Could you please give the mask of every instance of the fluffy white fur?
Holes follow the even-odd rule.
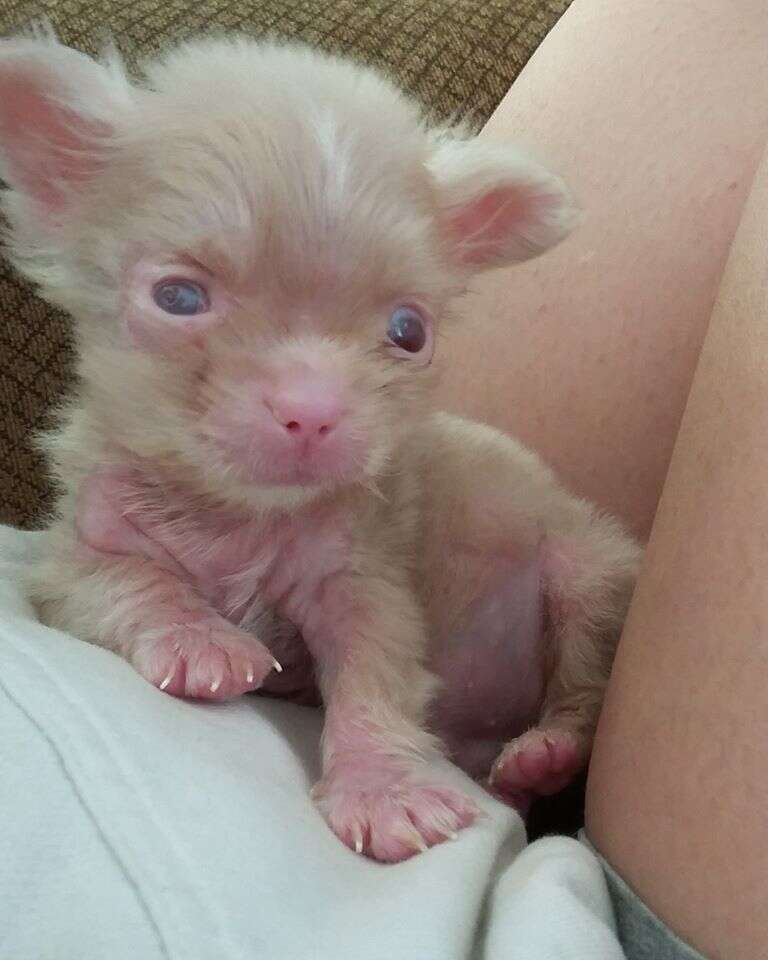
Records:
[[[568,233],[574,214],[561,181],[512,149],[473,141],[457,131],[428,129],[416,106],[376,73],[302,49],[227,37],[185,45],[146,66],[141,82],[130,82],[114,53],[100,64],[45,37],[0,41],[0,170],[6,182],[7,250],[20,270],[76,318],[81,386],[46,443],[62,489],[45,559],[31,577],[30,590],[45,620],[117,651],[163,691],[218,699],[262,686],[276,694],[310,698],[316,678],[327,706],[323,775],[315,795],[330,825],[349,846],[383,860],[399,860],[466,827],[476,811],[429,766],[444,735],[455,758],[478,776],[489,773],[501,794],[558,789],[586,760],[613,652],[633,584],[638,550],[617,523],[567,494],[534,455],[496,431],[431,412],[429,355],[410,357],[387,341],[387,320],[403,303],[439,333],[450,303],[476,271],[539,254]],[[165,273],[207,284],[211,306],[193,321],[162,317],[142,282]],[[302,431],[330,396],[328,440],[311,434],[302,448],[283,431]],[[497,684],[505,682],[497,698],[472,695],[473,684]],[[535,660],[542,672],[525,690],[515,685]],[[289,421],[276,411],[280,404],[301,411]],[[460,659],[481,632],[478,655]],[[515,624],[529,622],[537,629],[525,638]],[[494,658],[504,649],[507,675]]]

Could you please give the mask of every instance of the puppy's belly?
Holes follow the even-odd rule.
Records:
[[[444,683],[431,712],[433,729],[444,739],[454,761],[473,777],[485,777],[504,744],[537,722],[544,691],[544,639],[540,557],[538,553],[525,559],[482,561],[484,590],[466,609],[460,623],[447,627],[433,642],[431,667]],[[321,703],[315,681],[312,660],[295,626],[271,616],[268,630],[262,622],[258,634],[270,637],[269,646],[281,661],[291,666],[281,674],[271,675],[260,692],[309,704]]]
[[[544,639],[540,552],[524,558],[484,560],[483,590],[467,607],[458,623],[444,628],[443,634],[437,637],[431,665],[443,682],[433,713],[433,727],[445,740],[456,762],[475,777],[485,775],[503,743],[518,735],[537,720],[544,692]]]

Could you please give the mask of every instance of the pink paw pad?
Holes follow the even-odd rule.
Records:
[[[534,728],[508,744],[494,764],[490,776],[490,785],[494,791],[505,796],[515,796],[529,791],[539,795],[550,795],[558,792],[568,784],[583,766],[584,754],[583,746],[575,734],[564,731],[547,731]]]
[[[138,672],[160,689],[174,696],[214,700],[229,699],[258,688],[271,671],[281,669],[268,650],[254,638],[222,621],[197,620],[184,623],[176,623],[152,636],[144,637],[135,645],[130,658]]]
[[[469,798],[446,786],[414,783],[400,778],[383,787],[345,789],[344,783],[320,783],[313,789],[313,796],[331,828],[347,847],[381,862],[400,862],[449,839],[457,839],[459,830],[471,824],[478,816],[478,808]]]

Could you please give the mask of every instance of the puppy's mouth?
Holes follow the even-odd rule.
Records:
[[[333,487],[362,481],[368,475],[371,458],[367,445],[350,437],[329,437],[322,443],[290,438],[287,443],[284,438],[262,437],[251,438],[246,442],[240,438],[213,436],[204,438],[214,445],[219,455],[249,483],[259,486],[312,487]]]
[[[249,471],[254,482],[265,482],[271,485],[298,486],[331,486],[360,480],[365,474],[364,465],[343,460],[334,464],[318,463],[310,456],[299,456],[294,463],[279,464],[275,463],[266,468],[261,466],[254,469],[249,465]]]

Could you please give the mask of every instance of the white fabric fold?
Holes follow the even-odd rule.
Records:
[[[19,586],[21,566],[39,545],[38,536],[0,527],[0,957],[9,960],[441,960],[601,960],[621,957],[602,873],[594,856],[574,841],[555,837],[525,847],[524,829],[518,815],[489,798],[456,770],[449,774],[476,795],[487,816],[458,838],[396,867],[377,865],[345,849],[328,829],[309,800],[309,788],[316,778],[320,717],[316,711],[250,696],[221,706],[180,701],[155,690],[115,655],[38,624]]]

